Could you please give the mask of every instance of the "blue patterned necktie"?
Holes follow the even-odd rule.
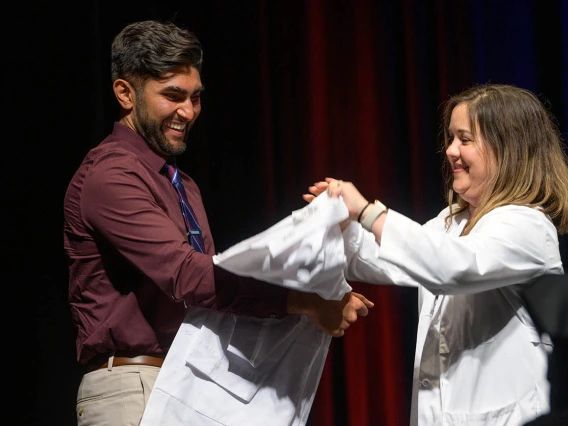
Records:
[[[182,213],[185,222],[188,238],[190,243],[195,250],[202,253],[204,252],[204,242],[200,228],[194,213],[188,201],[185,190],[176,166],[168,163],[164,165],[163,171],[170,181],[178,194]]]

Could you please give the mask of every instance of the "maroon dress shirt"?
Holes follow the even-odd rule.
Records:
[[[254,280],[233,275],[213,265],[214,244],[198,186],[189,176],[180,171],[187,195],[201,228],[205,244],[205,253],[196,252],[189,244],[177,194],[167,177],[160,173],[166,160],[152,150],[141,136],[119,123],[115,123],[113,133],[88,153],[69,184],[64,201],[64,247],[69,266],[69,299],[73,320],[78,332],[76,344],[78,361],[86,366],[95,357],[105,356],[112,351],[154,355],[166,353],[189,308],[195,304],[226,312],[259,317],[281,318],[286,315],[287,289]]]

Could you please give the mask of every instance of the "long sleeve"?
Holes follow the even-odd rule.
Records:
[[[357,224],[352,224],[343,232],[348,259],[347,278],[366,282],[415,286],[422,285],[434,294],[451,294],[474,293],[529,281],[547,273],[562,273],[562,266],[558,252],[558,239],[556,229],[550,220],[539,210],[521,206],[506,206],[495,209],[480,220],[469,235],[461,237],[459,235],[465,223],[454,222],[447,233],[443,227],[446,210],[423,226],[390,209],[386,220],[380,246],[376,243],[373,235],[365,231]]]

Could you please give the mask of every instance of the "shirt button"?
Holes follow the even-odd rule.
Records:
[[[430,381],[427,379],[423,379],[420,383],[421,387],[424,388],[429,389],[430,387]]]

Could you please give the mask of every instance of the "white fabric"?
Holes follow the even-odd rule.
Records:
[[[467,236],[459,237],[468,219],[466,213],[453,218],[450,229],[446,232],[444,221],[448,208],[422,226],[392,210],[388,213],[383,230],[380,247],[373,236],[354,222],[344,231],[345,250],[348,260],[346,275],[348,279],[377,284],[391,284],[419,287],[419,317],[414,372],[411,425],[463,425],[520,426],[549,410],[549,385],[547,379],[547,346],[541,340],[522,302],[520,294],[523,285],[545,274],[563,274],[559,250],[557,231],[548,218],[537,209],[519,206],[504,206],[496,209],[482,218]]]
[[[145,426],[211,426],[216,425],[239,426],[305,426],[321,374],[331,338],[303,315],[290,315],[282,319],[258,319],[225,314],[199,307],[192,307],[176,335],[153,388],[140,425]],[[349,216],[346,207],[340,200],[327,198],[323,193],[310,204],[286,218],[264,232],[244,241],[213,258],[216,264],[238,275],[249,276],[293,289],[318,293],[325,299],[339,300],[351,290],[342,273],[346,265],[343,240],[338,223]]]
[[[297,290],[316,293],[325,299],[341,299],[345,293],[352,290],[343,275],[343,270],[346,265],[342,235],[338,223],[348,218],[348,210],[341,199],[328,197],[325,191],[313,201],[263,232],[239,243],[213,258],[214,263],[238,275],[252,277],[278,285]]]

